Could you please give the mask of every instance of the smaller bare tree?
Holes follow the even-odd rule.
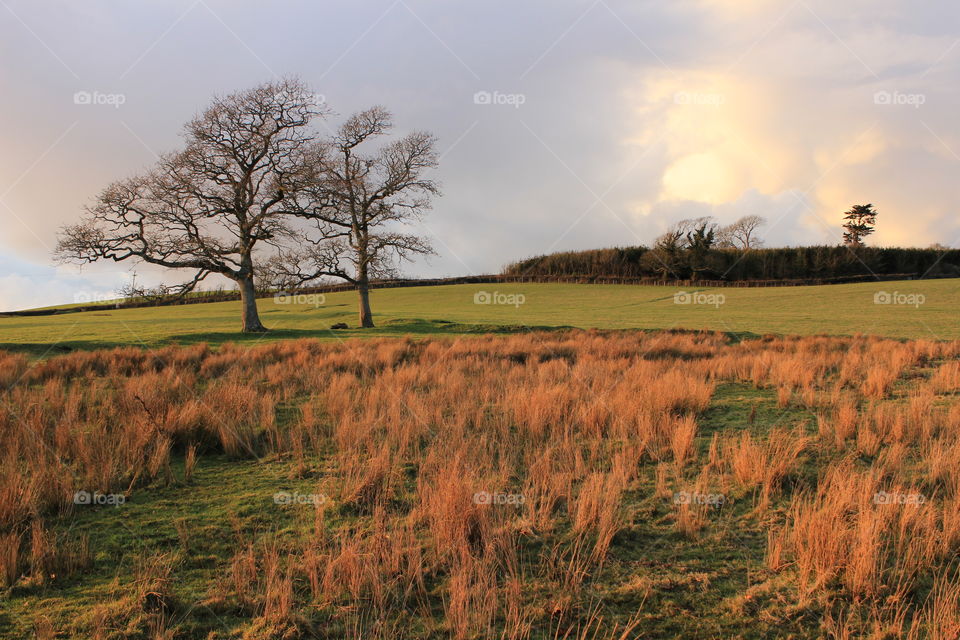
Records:
[[[296,177],[297,208],[291,211],[306,223],[299,246],[294,250],[280,249],[269,267],[273,284],[283,287],[296,286],[325,277],[341,278],[357,287],[359,297],[359,320],[362,327],[374,327],[369,298],[370,280],[397,276],[397,262],[418,255],[434,253],[426,238],[403,232],[403,226],[419,219],[431,205],[431,197],[439,194],[438,184],[425,176],[437,163],[434,136],[426,132],[414,132],[372,151],[365,150],[369,142],[388,134],[392,128],[391,113],[378,105],[348,118],[331,139],[314,144],[308,152],[305,172]]]
[[[757,215],[748,215],[742,217],[733,223],[718,229],[717,246],[749,250],[763,246],[763,242],[758,236],[759,228],[766,224],[766,219]]]

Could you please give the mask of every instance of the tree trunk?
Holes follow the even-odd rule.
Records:
[[[256,333],[268,331],[260,322],[258,311],[256,304],[256,293],[253,278],[249,277],[238,281],[240,289],[242,312],[242,331],[245,333]]]
[[[356,251],[357,255],[356,283],[359,297],[359,319],[361,328],[373,328],[374,324],[369,299],[369,262],[371,258],[369,251],[369,237],[366,225],[357,224],[355,220],[353,231],[357,239]]]
[[[375,326],[372,318],[372,314],[369,301],[369,286],[367,281],[364,279],[358,283],[360,327],[364,328],[372,328]]]

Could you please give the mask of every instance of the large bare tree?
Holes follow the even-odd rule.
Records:
[[[359,322],[362,327],[374,327],[369,298],[370,281],[374,279],[396,276],[398,262],[420,254],[433,254],[433,249],[425,238],[405,232],[404,226],[417,220],[430,208],[432,197],[439,194],[438,184],[426,176],[437,164],[434,136],[426,132],[416,131],[372,150],[368,149],[374,140],[389,134],[392,128],[391,114],[382,107],[377,106],[349,117],[331,138],[312,144],[304,164],[305,172],[294,178],[297,208],[290,211],[309,227],[301,230],[299,247],[293,249],[281,248],[270,266],[274,284],[281,287],[298,286],[327,276],[342,279],[356,286],[359,296]]]
[[[297,195],[288,191],[298,183],[290,177],[303,173],[304,151],[314,140],[309,123],[324,111],[302,81],[286,78],[213,100],[207,109],[185,125],[185,147],[180,151],[162,156],[149,172],[109,185],[87,209],[82,222],[62,229],[55,255],[62,261],[88,263],[100,260],[137,261],[193,273],[189,280],[178,287],[178,293],[188,292],[209,275],[217,274],[237,283],[242,303],[242,329],[246,332],[264,332],[256,307],[256,279],[259,275],[258,251],[263,243],[277,246],[290,239],[287,206]]]

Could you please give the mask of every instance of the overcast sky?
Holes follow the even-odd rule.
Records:
[[[447,0],[248,1],[0,0],[0,220],[0,309],[24,308],[110,293],[130,277],[129,266],[54,267],[50,255],[59,227],[72,222],[104,185],[149,166],[157,154],[179,147],[181,126],[215,95],[246,88],[278,76],[299,75],[341,116],[379,102],[393,111],[399,129],[429,129],[439,136],[442,161],[436,174],[444,190],[420,232],[431,237],[440,256],[406,267],[412,276],[493,273],[512,260],[557,250],[648,244],[671,223],[682,218],[713,214],[723,223],[746,214],[764,215],[767,245],[839,243],[841,213],[854,203],[873,202],[880,213],[874,244],[957,246],[960,136],[956,116],[960,83],[960,3],[893,0],[671,0],[542,0],[466,2]],[[138,278],[157,280],[161,275],[140,268]]]

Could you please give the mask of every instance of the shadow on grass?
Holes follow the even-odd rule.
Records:
[[[464,324],[441,320],[409,319],[378,320],[378,326],[371,328],[349,327],[345,329],[320,328],[316,329],[272,329],[260,334],[246,334],[238,332],[207,332],[173,335],[163,341],[164,343],[191,344],[206,342],[213,346],[229,342],[245,344],[278,340],[312,338],[333,340],[355,338],[446,335],[460,335],[494,333],[517,333],[533,331],[551,331],[569,329],[573,327],[508,325]]]
[[[86,351],[131,346],[130,342],[90,341],[64,341],[56,343],[0,343],[0,351],[25,354],[35,358],[51,357],[75,351]]]
[[[42,359],[77,351],[87,351],[131,346],[147,349],[154,349],[172,345],[181,345],[185,346],[206,343],[215,348],[227,343],[233,343],[250,346],[281,340],[314,339],[333,341],[362,338],[414,336],[418,337],[496,334],[517,334],[529,332],[550,332],[576,330],[573,326],[470,324],[438,320],[414,319],[381,320],[376,327],[368,329],[356,327],[344,329],[295,329],[285,328],[271,329],[264,333],[246,334],[238,331],[218,332],[196,332],[175,334],[160,339],[142,343],[127,341],[65,341],[57,343],[0,343],[0,351],[23,353],[34,359]],[[676,329],[614,329],[603,331],[607,333],[633,332],[654,333],[665,331],[675,333],[698,333],[698,330]],[[761,338],[759,334],[748,332],[724,332],[732,343]]]
[[[233,343],[251,346],[260,343],[298,339],[343,340],[355,338],[417,336],[419,337],[491,334],[512,334],[536,331],[555,331],[573,329],[568,326],[542,326],[475,324],[463,324],[440,320],[410,319],[380,319],[376,327],[368,329],[356,327],[335,330],[327,328],[309,329],[278,328],[262,333],[247,334],[237,331],[203,332],[180,333],[142,343],[127,341],[93,341],[71,340],[55,343],[0,343],[0,350],[23,353],[33,358],[46,358],[76,351],[84,351],[131,346],[150,349],[173,345],[191,345],[206,343],[213,347],[218,347],[226,343]]]
[[[246,334],[238,331],[181,333],[144,343],[125,341],[65,341],[57,343],[0,343],[0,350],[21,353],[40,359],[77,351],[85,351],[133,346],[148,349],[153,349],[171,345],[192,345],[206,343],[215,348],[227,343],[233,343],[251,346],[280,340],[313,339],[333,341],[361,338],[414,336],[419,337],[495,334],[517,334],[530,332],[575,330],[573,326],[471,324],[451,322],[444,320],[408,319],[381,319],[376,327],[368,329],[356,327],[344,329],[295,329],[285,328],[271,329],[264,333]],[[732,343],[759,338],[759,334],[748,332],[725,332]],[[633,332],[654,333],[664,331],[660,329],[614,329],[604,333]],[[665,331],[677,333],[697,333],[697,330],[674,329]]]

